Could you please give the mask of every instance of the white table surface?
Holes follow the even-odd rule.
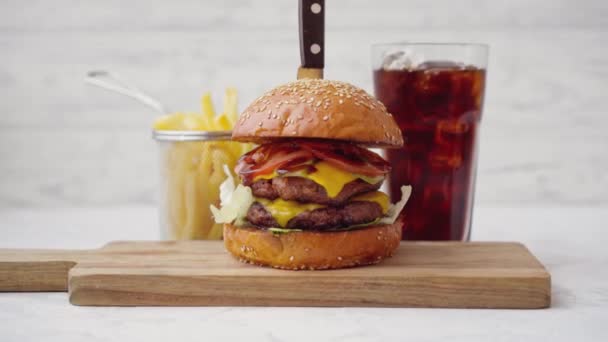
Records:
[[[476,208],[473,230],[473,240],[522,241],[544,263],[552,274],[553,302],[551,309],[538,310],[385,309],[381,308],[256,308],[246,307],[155,308],[77,307],[69,304],[65,293],[0,293],[0,341],[214,341],[218,340],[275,341],[401,341],[407,339],[421,341],[608,341],[608,250],[605,244],[608,234],[608,210],[604,208],[482,208]],[[120,239],[156,239],[156,211],[148,206],[127,208],[86,209],[0,210],[0,248],[95,248],[108,241]]]

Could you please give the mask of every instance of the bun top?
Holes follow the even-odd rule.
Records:
[[[394,148],[403,146],[403,137],[394,119],[383,104],[360,88],[344,82],[319,79],[303,79],[276,87],[263,95],[246,108],[235,125],[232,135],[233,140],[246,142],[263,143],[286,138],[311,138],[350,141],[364,146]]]

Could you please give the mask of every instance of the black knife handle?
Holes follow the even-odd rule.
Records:
[[[299,22],[300,44],[301,66],[305,68],[317,68],[322,69],[324,66],[324,34],[325,0],[299,0]]]

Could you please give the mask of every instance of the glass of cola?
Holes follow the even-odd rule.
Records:
[[[476,165],[480,123],[482,115],[488,54],[488,46],[479,44],[398,43],[373,45],[372,50],[373,72],[375,95],[394,116],[402,131],[405,143],[404,148],[386,151],[387,158],[393,168],[389,176],[390,194],[393,202],[399,199],[401,186],[409,184],[413,187],[412,195],[403,213],[404,217],[403,240],[469,240],[475,187]]]

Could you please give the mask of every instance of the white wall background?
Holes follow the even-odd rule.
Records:
[[[36,1],[0,0],[0,207],[45,207],[106,206],[155,203],[156,147],[149,134],[154,113],[128,99],[83,84],[82,79],[87,70],[103,68],[113,70],[134,81],[175,109],[197,110],[201,92],[212,89],[219,100],[225,86],[234,85],[240,90],[242,106],[271,86],[293,79],[299,62],[296,0],[203,1],[117,0],[84,1],[70,0]],[[491,50],[487,96],[483,124],[476,204],[491,206],[529,206],[608,205],[608,0],[520,0],[502,1],[464,0],[384,0],[327,0],[326,33],[326,78],[347,80],[372,91],[368,46],[374,42],[406,41],[466,41],[490,43]]]

